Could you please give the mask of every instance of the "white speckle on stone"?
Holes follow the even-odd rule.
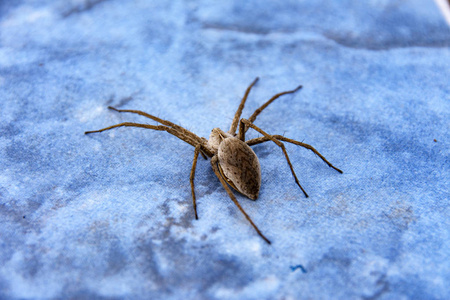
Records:
[[[259,240],[257,236],[256,237],[243,241],[238,242],[240,243],[234,243],[230,245],[227,252],[230,254],[238,255],[236,254],[241,253],[243,251],[247,253],[250,253],[255,256],[260,256],[261,254],[261,243],[260,238]]]
[[[188,209],[188,207],[186,205],[178,203],[175,207],[176,207],[177,211],[177,213],[181,214],[187,211]]]
[[[79,122],[85,123],[85,122],[94,120],[106,111],[105,107],[103,105],[99,105],[95,107],[88,106],[84,106],[76,112],[76,118],[77,118]]]
[[[217,289],[215,296],[218,298],[227,299],[233,299],[237,298],[242,299],[260,299],[265,298],[275,292],[278,288],[280,284],[280,280],[274,275],[269,275],[261,280],[253,282],[245,287],[244,289],[238,291],[227,288],[221,288]]]
[[[106,203],[105,202],[110,198],[110,193],[105,190],[100,191],[102,192],[93,191],[95,192],[90,193],[82,203],[80,203],[79,210],[90,210],[95,207],[99,206]]]
[[[100,151],[101,147],[100,143],[95,143],[93,149],[93,150],[97,152]]]
[[[21,26],[28,23],[34,23],[42,19],[49,18],[52,16],[51,12],[47,9],[34,10],[31,8],[25,6],[24,8],[18,9],[16,14],[12,14],[11,17],[5,20],[1,24],[1,26],[10,27]]]

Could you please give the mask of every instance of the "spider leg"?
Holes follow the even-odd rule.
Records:
[[[190,131],[184,128],[169,121],[161,119],[157,117],[139,110],[118,109],[111,106],[108,106],[108,108],[118,112],[126,112],[133,113],[146,117],[162,124],[166,126],[171,127],[176,130],[180,132],[191,139],[192,140],[197,142],[198,143],[202,143],[202,139],[198,136]],[[205,157],[203,153],[202,152],[202,156]]]
[[[165,131],[177,137],[187,143],[195,147],[200,143],[196,143],[198,142],[192,140],[187,137],[182,133],[172,128],[166,126],[160,125],[152,125],[136,123],[128,122],[118,124],[114,125],[104,128],[98,130],[90,131],[86,131],[85,134],[96,133],[101,132],[115,128],[120,127],[137,127],[156,130],[159,131]],[[201,150],[205,151],[205,148]]]
[[[123,122],[125,123],[122,123],[114,125],[104,128],[98,130],[90,131],[86,131],[85,134],[96,133],[101,132],[115,128],[120,127],[126,126],[127,127],[137,127],[151,129],[161,131],[167,131],[168,127],[160,125],[155,126],[153,125],[144,124],[128,122]]]
[[[242,99],[240,104],[236,112],[230,129],[228,133],[232,135],[235,135],[237,127],[238,127],[240,117],[242,113],[246,101],[248,96],[251,89],[256,83],[259,79],[258,76],[250,85],[247,89],[243,98]]]
[[[241,119],[241,121],[239,129],[239,137],[241,140],[245,140],[245,127],[250,128],[250,127],[265,136],[267,139],[272,141],[281,148],[284,154],[296,183],[300,188],[306,197],[309,197],[305,190],[303,188],[300,184],[292,165],[283,143],[277,140],[274,136],[270,135],[258,127],[256,126],[248,120],[244,119]]]
[[[261,232],[248,215],[240,205],[237,200],[236,198],[220,174],[220,172],[217,165],[218,161],[218,158],[216,154],[211,160],[211,164],[214,172],[216,176],[219,180],[231,199],[238,208],[244,215],[262,239],[263,238],[268,244],[272,244],[271,243]]]
[[[207,160],[207,157],[203,151],[200,151],[200,153],[205,160]]]
[[[249,121],[253,123],[258,115],[269,105],[278,98],[283,95],[288,94],[294,93],[303,87],[301,85],[294,89],[294,90],[282,92],[275,95],[271,98],[254,112],[248,119]],[[248,126],[246,129],[247,132],[248,128]]]
[[[194,186],[194,182],[196,166],[199,153],[202,151],[200,151],[201,145],[199,144],[195,147],[193,163],[190,175],[191,193],[192,191],[193,206],[195,215],[195,219],[198,219],[196,202]]]
[[[273,135],[274,138],[282,141],[291,143],[305,148],[310,150],[320,157],[328,166],[334,169],[340,173],[344,172],[334,166],[322,155],[313,147],[311,145],[291,139],[285,137],[280,135]],[[270,141],[270,139],[264,136],[262,137],[256,138],[246,141],[246,143],[250,146],[258,144],[265,142]]]

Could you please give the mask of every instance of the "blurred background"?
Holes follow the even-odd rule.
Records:
[[[25,0],[0,2],[0,299],[450,299],[449,122],[450,34],[448,1],[411,0],[329,1],[212,1]],[[194,218],[189,180],[194,148],[167,133],[135,128],[122,128],[87,136],[83,132],[127,121],[156,124],[144,117],[107,110],[108,104],[123,109],[139,109],[171,121],[207,139],[214,126],[227,131],[246,88],[257,76],[261,78],[250,94],[242,117],[248,117],[274,94],[303,85],[303,90],[276,100],[254,122],[265,131],[309,143],[345,173],[336,173],[308,150],[291,145],[285,145],[301,183],[311,197],[305,198],[295,183],[280,149],[269,142],[253,147],[262,165],[262,187],[257,202],[236,193],[237,200],[272,243],[270,247],[260,238],[225,193],[207,161],[199,159],[195,179],[199,221]],[[259,135],[249,130],[249,139]]]

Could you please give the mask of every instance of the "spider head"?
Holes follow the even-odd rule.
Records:
[[[213,129],[212,129],[208,142],[208,146],[213,153],[217,153],[220,143],[226,138],[232,136],[219,128],[215,128]]]

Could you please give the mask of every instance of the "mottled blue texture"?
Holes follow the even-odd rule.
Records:
[[[432,1],[298,1],[177,1],[25,0],[0,2],[0,299],[64,298],[79,299],[300,299],[449,299],[450,265],[449,151],[450,89],[450,30]],[[247,117],[271,95],[303,84],[304,88],[298,93],[280,98],[259,116],[255,123],[270,133],[283,135],[311,144],[345,173],[339,175],[308,150],[286,145],[295,169],[310,198],[305,198],[295,184],[280,149],[271,143],[255,146],[262,168],[262,189],[257,202],[238,195],[239,202],[273,244],[269,247],[254,231],[221,188],[207,161],[199,159],[196,180],[199,220],[194,220],[189,180],[194,148],[165,133],[127,127],[85,137],[83,132],[126,121],[155,123],[142,117],[109,111],[106,106],[140,109],[179,124],[206,138],[213,126],[227,130],[246,87],[257,76],[262,77],[250,95],[243,117]]]

